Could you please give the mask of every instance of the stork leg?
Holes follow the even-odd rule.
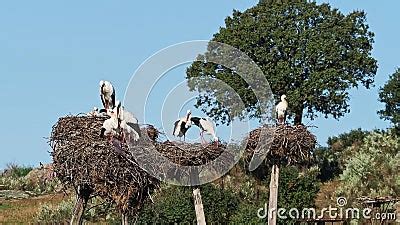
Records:
[[[219,141],[218,140],[214,140],[214,144],[217,148],[219,145]]]

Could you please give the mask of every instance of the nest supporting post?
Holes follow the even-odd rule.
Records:
[[[275,163],[272,167],[271,173],[270,188],[269,202],[268,213],[268,225],[276,225],[277,223],[277,212],[278,208],[277,208],[278,198],[278,194],[279,174],[279,165]]]
[[[122,225],[128,225],[129,223],[129,217],[127,213],[122,213],[122,219],[121,217],[122,221]]]
[[[202,201],[200,189],[198,185],[199,183],[199,177],[198,170],[199,169],[195,168],[192,170],[191,179],[192,184],[194,184],[193,193],[194,203],[196,216],[197,222],[198,225],[206,225],[206,221],[205,216],[204,209]]]
[[[91,193],[89,190],[84,190],[77,193],[77,196],[70,223],[70,225],[81,225],[83,222],[83,215],[88,201]]]

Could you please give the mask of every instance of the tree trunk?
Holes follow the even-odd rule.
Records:
[[[121,217],[122,221],[122,225],[128,225],[129,223],[129,218],[127,214],[126,213],[122,213],[122,219]]]
[[[205,215],[204,213],[204,209],[201,197],[200,190],[201,189],[197,188],[193,190],[194,203],[195,207],[196,216],[197,220],[197,224],[200,225],[206,225]]]
[[[81,225],[83,221],[83,217],[84,211],[86,207],[89,197],[90,194],[85,194],[81,195],[77,195],[77,197],[74,208],[72,217],[70,223],[70,225]]]
[[[303,107],[301,110],[296,110],[295,112],[294,121],[294,125],[298,125],[302,124],[303,111]]]
[[[276,225],[277,221],[277,212],[278,208],[277,208],[278,198],[278,194],[279,174],[279,166],[277,165],[273,165],[271,173],[270,190],[269,202],[268,213],[268,225]]]

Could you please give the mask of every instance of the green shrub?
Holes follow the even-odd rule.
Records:
[[[70,198],[70,199],[62,201],[61,203],[55,206],[47,204],[42,204],[40,207],[38,212],[36,216],[37,222],[46,223],[67,223],[70,219],[73,211],[74,205],[74,198]]]
[[[9,177],[18,178],[26,176],[29,172],[33,170],[33,167],[29,166],[20,166],[14,163],[10,163],[6,166],[8,167],[2,172],[1,177]]]
[[[196,224],[196,219],[192,192],[193,188],[189,187],[165,186],[161,191],[154,199],[155,203],[154,204],[149,201],[143,208],[139,214],[138,221],[139,224],[159,223],[164,223],[168,224],[175,223],[183,223]],[[201,187],[201,192],[207,223],[224,223],[229,220],[232,215],[234,215],[239,205],[240,200],[233,192],[216,188],[213,184],[208,184]]]

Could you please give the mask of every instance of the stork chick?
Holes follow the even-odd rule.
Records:
[[[113,137],[118,135],[118,119],[115,113],[114,114],[114,110],[110,110],[110,115],[111,117],[109,119],[105,120],[101,129],[100,137],[103,138],[106,136],[107,136],[110,143],[112,143]]]
[[[138,141],[141,136],[141,134],[140,127],[138,123],[138,119],[130,112],[124,109],[124,107],[122,106],[120,101],[116,101],[116,109],[118,121],[118,126],[121,133],[122,139],[122,141],[128,144],[133,140],[134,142]]]

